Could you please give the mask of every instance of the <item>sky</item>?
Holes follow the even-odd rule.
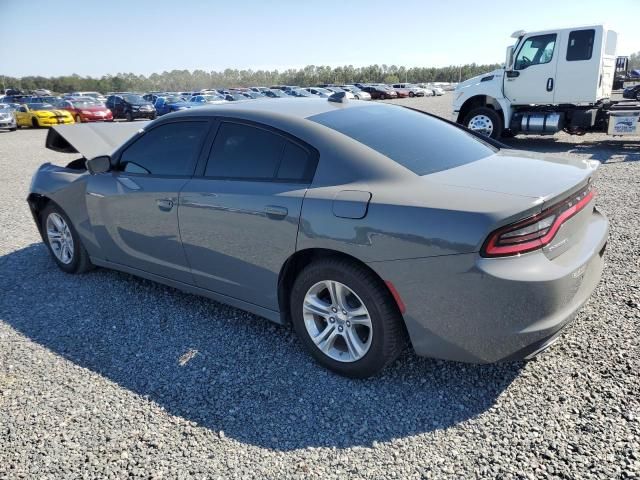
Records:
[[[532,31],[605,22],[619,34],[618,56],[640,51],[640,0],[553,0],[546,2],[507,0],[404,0],[397,2],[386,0],[325,0],[310,2],[302,0],[184,0],[178,1],[156,0],[0,0],[0,75],[21,77],[31,75],[54,76],[76,74],[95,77],[123,72],[147,75],[175,69],[223,70],[227,68],[250,69],[275,69],[300,68],[307,65],[360,66],[375,64],[434,67],[472,63],[502,63],[513,32],[521,29]]]

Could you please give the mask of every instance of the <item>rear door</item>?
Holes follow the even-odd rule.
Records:
[[[178,225],[178,197],[180,191],[193,175],[206,136],[211,124],[206,120],[191,121],[178,121],[162,124],[144,133],[127,146],[116,158],[117,165],[113,171],[89,177],[87,188],[87,205],[91,222],[105,260],[153,274],[187,283],[194,283],[182,246]]]
[[[599,86],[603,79],[600,73],[601,36],[602,32],[593,28],[577,29],[565,32],[558,44],[558,57],[556,83],[554,98],[555,103],[570,103],[574,104],[595,102]]]
[[[263,125],[236,120],[224,120],[219,123],[216,136],[206,160],[198,170],[198,175],[189,181],[180,193],[179,213],[180,231],[187,258],[198,286],[273,310],[278,311],[277,285],[280,269],[288,257],[295,251],[300,213],[304,196],[315,171],[317,156],[315,150],[297,139]]]

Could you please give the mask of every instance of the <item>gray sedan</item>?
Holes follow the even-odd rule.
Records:
[[[55,151],[78,152],[81,156],[64,168],[45,163],[34,175],[28,202],[38,229],[56,264],[67,273],[83,273],[96,266],[120,270],[242,308],[281,324],[292,323],[303,345],[319,363],[345,376],[360,377],[372,376],[398,357],[408,340],[418,355],[476,363],[529,358],[553,342],[594,290],[602,271],[609,222],[595,207],[595,191],[591,185],[598,161],[552,160],[506,149],[451,123],[400,106],[357,101],[289,98],[276,102],[265,100],[210,106],[169,114],[138,129],[140,124],[57,126],[48,133],[47,146]]]

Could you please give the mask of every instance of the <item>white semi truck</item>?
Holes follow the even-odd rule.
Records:
[[[470,79],[459,84],[454,93],[454,121],[492,138],[518,134],[552,135],[559,131],[580,135],[591,132],[606,132],[611,135],[640,135],[640,102],[612,100],[612,90],[616,68],[616,53],[617,33],[603,25],[588,26],[532,32],[517,31],[511,36],[516,39],[515,45],[507,47],[506,62],[503,68]]]

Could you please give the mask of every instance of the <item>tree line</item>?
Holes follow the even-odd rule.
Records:
[[[363,67],[346,66],[336,67],[310,65],[300,69],[276,70],[250,70],[227,69],[223,71],[187,70],[175,70],[152,74],[148,76],[131,73],[120,73],[97,78],[75,74],[56,77],[28,76],[19,78],[0,75],[3,89],[13,87],[26,91],[41,88],[60,93],[75,91],[97,91],[101,92],[122,91],[184,91],[208,88],[254,86],[289,85],[310,86],[323,83],[332,84],[370,83],[379,82],[385,83],[458,82],[500,67],[500,64],[480,65],[474,63],[469,65],[440,67],[417,67],[407,68],[403,66],[374,65]]]

